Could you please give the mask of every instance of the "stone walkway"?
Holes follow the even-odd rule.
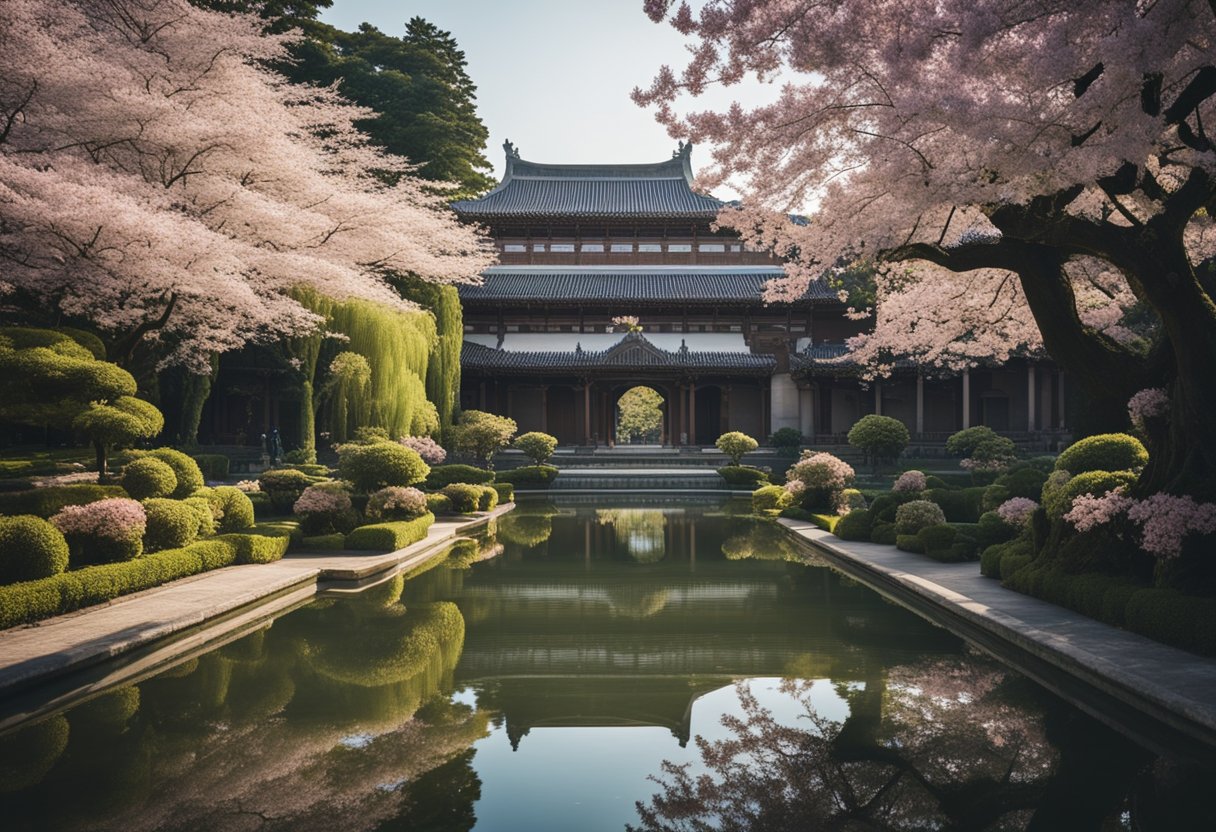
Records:
[[[514,508],[513,504],[504,504],[493,511],[470,518],[437,519],[422,541],[392,553],[370,554],[364,552],[291,554],[274,563],[233,566],[197,575],[37,623],[0,632],[0,696],[143,648],[172,635],[201,644],[256,619],[262,620],[315,596],[319,582],[359,580],[415,565],[432,556],[440,545]],[[191,635],[190,631],[222,618],[223,626],[208,627],[205,633]]]
[[[782,519],[782,524],[843,571],[1002,658],[1098,718],[1127,730],[1125,720],[1143,714],[1194,746],[1206,757],[1216,756],[1216,660],[1173,648],[1103,623],[1073,611],[1002,587],[999,581],[981,576],[978,563],[942,563],[886,545],[842,540],[806,522]],[[1154,728],[1146,724],[1147,736],[1134,728],[1128,732],[1152,745]]]

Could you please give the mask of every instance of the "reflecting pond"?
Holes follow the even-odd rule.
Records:
[[[463,541],[422,568],[359,593],[325,596],[229,644],[0,736],[0,814],[6,830],[597,830],[691,828],[698,820],[723,829],[1210,829],[1216,825],[1201,797],[1212,773],[1154,757],[961,642],[822,564],[811,563],[779,527],[751,519],[720,503],[601,504],[526,503],[475,540]]]

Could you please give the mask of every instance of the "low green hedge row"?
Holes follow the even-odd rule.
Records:
[[[490,485],[497,492],[498,498],[498,504],[514,502],[514,484],[507,482],[495,482]]]
[[[56,486],[13,492],[0,493],[0,514],[9,515],[30,514],[47,519],[68,505],[82,505],[103,499],[129,496],[122,487],[114,485],[81,484],[77,485]]]
[[[421,540],[426,536],[427,531],[434,521],[434,515],[428,513],[420,517],[405,521],[397,521],[366,525],[355,529],[346,536],[346,548],[351,549],[389,552],[398,550]]]
[[[530,487],[547,488],[560,472],[554,465],[535,465],[522,467],[500,472],[492,478],[497,482],[508,483],[518,487]]]
[[[286,548],[286,540],[277,540],[244,534],[232,534],[193,543],[185,547],[166,550],[127,561],[88,567],[40,579],[0,587],[0,629],[31,622],[107,601],[120,596],[157,586],[172,580],[243,562],[263,562],[281,557]]]
[[[486,484],[496,480],[495,472],[473,466],[462,464],[451,464],[432,467],[425,480],[425,487],[431,491],[437,491],[450,484],[455,483]],[[509,481],[500,476],[497,478],[502,481]]]
[[[768,475],[765,471],[751,466],[729,465],[717,469],[717,473],[730,485],[736,485],[745,486],[754,489],[769,482]]]

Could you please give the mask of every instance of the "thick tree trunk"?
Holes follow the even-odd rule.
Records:
[[[103,484],[108,480],[107,459],[107,450],[106,446],[103,442],[94,440],[95,460],[99,482]]]

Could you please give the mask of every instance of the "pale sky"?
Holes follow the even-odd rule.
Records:
[[[684,38],[667,24],[653,24],[643,12],[640,0],[337,0],[321,19],[340,28],[351,31],[365,20],[389,35],[401,36],[406,21],[415,14],[452,33],[465,53],[470,76],[478,88],[478,112],[491,133],[486,155],[500,177],[504,165],[503,140],[511,139],[525,159],[551,163],[650,162],[669,158],[677,144],[648,112],[636,107],[628,97],[634,86],[646,87],[663,62],[681,68],[685,62]],[[754,85],[710,92],[701,99],[716,109],[741,96],[749,104],[777,96],[776,87]],[[706,150],[693,148],[694,172],[708,160]],[[723,187],[715,195],[729,199],[738,195]]]

